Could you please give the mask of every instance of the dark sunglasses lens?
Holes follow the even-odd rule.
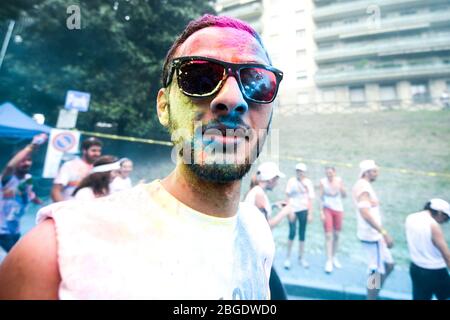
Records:
[[[277,89],[277,80],[275,74],[271,71],[262,68],[248,67],[240,70],[240,76],[244,92],[247,97],[256,101],[265,102],[269,102],[273,100],[275,96]]]
[[[222,79],[224,74],[224,66],[207,61],[195,60],[182,64],[179,69],[178,80],[178,84],[185,93],[193,95],[206,95],[213,92],[217,87]]]

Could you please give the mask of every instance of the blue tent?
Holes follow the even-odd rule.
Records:
[[[32,118],[28,116],[24,113],[18,109],[12,104],[8,102],[0,105],[0,138],[8,138],[31,139],[35,135],[41,133],[45,133],[49,134],[52,128],[48,126],[39,124]]]

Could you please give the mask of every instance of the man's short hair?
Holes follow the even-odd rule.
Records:
[[[175,41],[169,50],[166,56],[163,67],[162,81],[163,87],[166,83],[169,75],[170,62],[173,60],[176,50],[195,32],[208,27],[228,27],[246,31],[255,38],[264,50],[269,61],[271,61],[259,35],[255,29],[245,22],[228,16],[218,16],[206,14],[201,17],[190,22]]]
[[[82,150],[87,150],[93,146],[97,146],[102,147],[103,145],[103,143],[98,139],[94,137],[90,137],[86,139],[82,142]]]

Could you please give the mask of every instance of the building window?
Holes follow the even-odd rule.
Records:
[[[335,90],[334,89],[331,89],[327,90],[323,90],[322,93],[322,98],[323,102],[328,102],[326,103],[334,102],[336,101],[335,92]]]
[[[330,28],[334,25],[330,22],[325,22],[321,23],[317,23],[316,25],[317,29],[325,29]]]
[[[306,50],[297,50],[296,53],[296,58],[298,63],[304,63],[304,62],[306,58]]]
[[[300,9],[296,10],[295,14],[297,21],[302,21],[305,17],[305,13],[304,9]]]
[[[412,99],[414,103],[425,103],[430,102],[430,95],[428,85],[426,82],[417,82],[415,83],[411,83],[411,93]]]
[[[307,81],[308,79],[307,74],[305,70],[298,70],[296,73],[296,78],[298,87],[299,86],[305,86],[307,85]]]
[[[406,9],[408,10],[404,10],[400,11],[400,15],[402,16],[409,15],[413,15],[417,14],[417,10],[411,9]]]
[[[349,18],[351,19],[346,19],[342,22],[345,24],[353,24],[358,23],[359,19],[355,18]]]
[[[305,37],[305,29],[298,29],[300,30],[296,30],[296,36],[297,40],[303,40]]]
[[[360,86],[356,87],[350,87],[349,89],[350,97],[350,101],[352,106],[362,106],[364,105],[366,100],[365,93],[365,89],[363,86]]]
[[[380,86],[380,100],[383,101],[392,101],[397,100],[397,93],[395,85],[384,85]]]

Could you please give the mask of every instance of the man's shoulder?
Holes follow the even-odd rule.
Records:
[[[353,190],[355,190],[355,191],[364,189],[371,188],[371,184],[366,180],[361,178],[357,180],[353,186]]]
[[[85,167],[90,166],[89,164],[79,157],[76,157],[63,163],[62,167],[60,168],[70,168]]]
[[[148,195],[144,186],[139,185],[133,188],[115,193],[107,196],[88,200],[79,200],[73,199],[65,201],[54,203],[39,210],[36,220],[38,222],[45,220],[47,218],[52,218],[57,221],[63,219],[67,221],[71,220],[90,219],[97,217],[100,218],[104,215],[104,218],[110,217],[112,218],[116,215],[123,215],[125,211],[129,215],[138,210],[143,209],[150,209]]]

